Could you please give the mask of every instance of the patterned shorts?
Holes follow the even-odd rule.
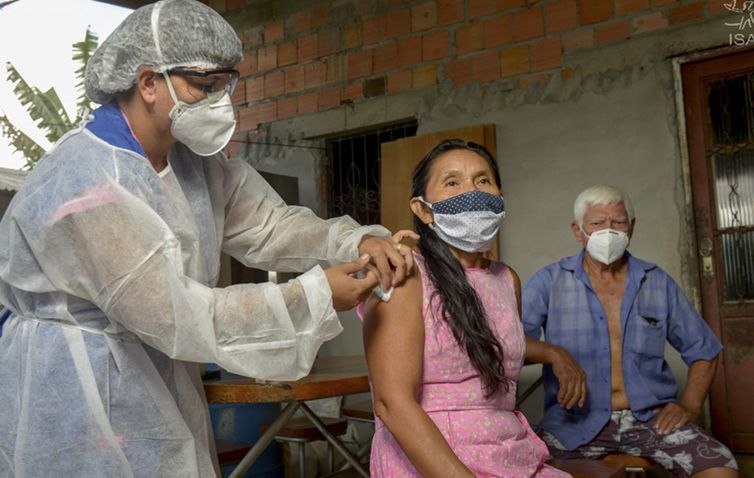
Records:
[[[570,459],[585,458],[598,459],[610,453],[618,452],[648,458],[672,473],[674,477],[686,477],[710,468],[723,467],[738,469],[735,459],[730,451],[721,443],[716,440],[695,423],[690,423],[666,435],[660,435],[653,427],[656,417],[652,418],[646,422],[641,422],[634,417],[630,410],[612,411],[611,418],[599,434],[589,443],[569,451],[551,434],[545,431],[540,431],[540,435],[547,445],[553,458],[562,459]]]

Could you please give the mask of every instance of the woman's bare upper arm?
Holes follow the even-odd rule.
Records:
[[[517,305],[519,317],[522,317],[521,288],[521,281],[519,276],[515,270],[509,266],[508,267],[512,276],[514,284],[514,288]]]
[[[389,302],[383,302],[373,298],[368,305],[364,325],[364,338],[366,353],[375,399],[409,393],[414,397],[421,382],[424,344],[424,326],[422,316],[422,298],[421,279],[416,272],[400,286],[395,289]]]

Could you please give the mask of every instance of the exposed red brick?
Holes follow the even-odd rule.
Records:
[[[264,97],[264,79],[263,75],[258,77],[249,79],[245,81],[246,87],[246,98],[249,103],[257,101],[261,101]]]
[[[674,25],[692,22],[700,20],[704,18],[704,3],[700,2],[695,2],[674,7],[669,10],[668,15],[669,24]]]
[[[473,78],[482,82],[488,82],[496,80],[500,78],[501,69],[500,64],[500,54],[496,51],[487,51],[470,57],[472,73]]]
[[[588,28],[564,34],[562,38],[563,49],[566,54],[578,49],[592,47],[594,43],[593,34],[593,28]]]
[[[470,19],[473,19],[482,16],[491,14],[495,12],[497,7],[497,0],[468,0],[468,7],[469,15]]]
[[[445,76],[451,80],[456,86],[461,86],[473,82],[473,76],[471,68],[471,61],[467,58],[451,61],[444,65]]]
[[[325,63],[316,61],[311,63],[304,65],[305,71],[305,88],[307,89],[320,87],[321,85],[325,84],[327,76],[327,71]]]
[[[373,17],[367,18],[362,22],[363,42],[366,46],[384,41],[386,33],[384,17],[382,16],[375,16]]]
[[[649,0],[616,0],[616,16],[621,16],[625,15],[649,8]]]
[[[440,30],[426,34],[422,38],[422,58],[424,61],[438,59],[448,56],[449,48],[449,39],[447,30]]]
[[[409,70],[391,74],[387,76],[387,93],[392,94],[411,89],[412,85],[412,72]]]
[[[223,150],[223,152],[227,158],[232,159],[237,158],[240,152],[241,146],[241,142],[231,140],[226,146]],[[237,127],[237,131],[241,131],[238,129]]]
[[[298,65],[285,70],[285,93],[288,93],[302,91],[305,87],[305,70],[304,66]]]
[[[382,73],[391,70],[396,69],[397,65],[397,46],[396,42],[389,42],[389,43],[378,46],[373,49],[373,72],[376,74]]]
[[[374,78],[367,80],[363,83],[364,87],[363,88],[364,96],[367,98],[383,96],[386,94],[386,78],[384,77]]]
[[[578,6],[576,0],[558,0],[545,6],[545,12],[547,28],[547,33],[559,32],[577,27],[579,21]]]
[[[484,48],[489,49],[506,44],[511,43],[513,36],[513,17],[510,13],[499,17],[483,22]]]
[[[422,88],[428,86],[437,84],[437,69],[436,65],[425,65],[412,70],[412,85],[414,89]]]
[[[330,8],[326,5],[322,5],[314,10],[311,15],[311,22],[312,28],[317,28],[326,25],[330,22]]]
[[[662,11],[651,13],[632,19],[632,33],[635,35],[653,31],[667,27],[668,23]]]
[[[340,87],[332,87],[334,88],[329,88],[319,91],[318,102],[318,110],[320,111],[340,106]]]
[[[463,22],[464,20],[464,0],[437,0],[437,25],[442,26]]]
[[[385,25],[385,39],[391,39],[409,34],[411,31],[411,11],[408,7],[404,9],[398,10],[386,14],[381,17]]]
[[[599,26],[595,28],[595,43],[598,45],[609,43],[620,40],[624,40],[630,38],[630,26],[629,21],[624,21],[620,22]]]
[[[558,68],[561,66],[562,55],[561,42],[559,38],[546,39],[530,45],[530,68],[532,72],[536,72]]]
[[[563,68],[561,71],[561,78],[563,83],[566,83],[571,80],[580,69],[580,67],[575,67],[577,68]]]
[[[368,76],[372,74],[372,50],[366,50],[364,51],[359,51],[348,54],[347,59],[348,64],[347,69],[347,79],[353,79]]]
[[[320,57],[325,57],[340,51],[340,30],[336,28],[320,31],[317,36],[317,55]]]
[[[513,8],[523,7],[530,3],[525,0],[498,0],[497,5],[497,11],[505,11]],[[530,2],[533,3],[535,2]]]
[[[297,59],[299,63],[305,62],[313,59],[317,57],[317,36],[314,34],[298,37],[297,44]]]
[[[361,99],[364,97],[363,90],[363,84],[359,82],[355,83],[352,83],[346,86],[342,90],[341,97],[344,101],[348,99],[355,100]]]
[[[346,80],[346,72],[347,68],[346,59],[346,55],[337,55],[328,57],[325,61],[327,72],[327,83],[341,82]]]
[[[389,4],[392,5],[397,5],[402,4],[409,3],[413,0],[389,0]]]
[[[280,96],[285,92],[285,76],[283,70],[278,70],[267,74],[264,78],[264,94],[265,98],[270,98]]]
[[[288,31],[294,34],[302,32],[308,30],[312,28],[312,12],[309,10],[304,10],[294,14],[289,17],[289,22]]]
[[[218,12],[223,13],[228,10],[227,9],[227,4],[226,0],[209,0],[209,4],[206,1],[202,3],[208,4],[211,8],[212,8]]]
[[[543,74],[518,79],[518,83],[519,89],[525,89],[533,84],[546,85],[549,81],[552,75],[548,74]]]
[[[275,21],[265,25],[264,30],[264,43],[270,43],[282,39],[284,35],[284,29],[282,21]]]
[[[519,45],[504,49],[500,52],[501,76],[505,78],[529,72],[529,49],[528,45]]]
[[[422,41],[420,36],[397,41],[397,66],[400,67],[417,64],[421,62],[422,50]]]
[[[245,0],[226,0],[226,10],[229,11],[235,10],[245,6]]]
[[[612,14],[612,0],[580,0],[580,23],[584,25],[597,23],[605,21],[611,18]]]
[[[352,24],[347,24],[344,28],[344,43],[346,49],[350,49],[355,48],[361,46],[362,41],[361,38],[361,31],[360,24],[350,23]]]
[[[357,12],[358,16],[362,17],[366,17],[372,15],[375,11],[377,6],[377,2],[357,2],[356,4]]]
[[[277,119],[281,119],[280,120],[291,117],[296,115],[297,111],[297,97],[292,97],[290,98],[281,99],[277,101]]]
[[[248,131],[253,130],[257,128],[259,123],[258,107],[254,106],[255,107],[248,107],[239,109],[239,115],[238,120],[237,131]]]
[[[517,42],[534,38],[539,37],[544,35],[544,27],[542,11],[541,7],[535,7],[525,11],[514,13],[513,18],[513,39]]]
[[[297,57],[296,42],[287,42],[278,45],[278,66],[283,66],[290,65],[296,63]]]
[[[251,51],[246,53],[244,59],[238,66],[238,70],[241,77],[246,77],[256,73],[257,71],[257,51]]]
[[[461,55],[473,51],[481,50],[484,46],[484,24],[476,22],[460,28],[455,31],[456,37],[456,48],[457,54]]]
[[[724,6],[727,0],[708,0],[707,4],[708,14],[713,15],[722,12],[727,12],[727,10]]]
[[[269,101],[258,106],[258,118],[259,123],[266,123],[274,121],[277,119],[277,101]]]
[[[674,3],[680,3],[680,0],[651,0],[651,7],[654,8]]]
[[[239,31],[239,36],[242,40],[243,46],[246,49],[259,48],[263,43],[263,36],[264,28],[261,24],[253,27],[247,28],[240,32]]]
[[[411,31],[414,32],[426,30],[433,28],[437,25],[437,6],[435,1],[427,2],[411,7]]]
[[[236,88],[231,97],[231,103],[237,106],[242,105],[246,103],[246,89],[243,80]]]
[[[297,97],[297,110],[298,114],[312,113],[317,111],[318,97],[318,92],[312,92],[310,93],[303,94]]]
[[[257,52],[258,56],[257,66],[259,71],[265,71],[273,69],[277,67],[277,47],[274,45],[264,47],[260,48]]]

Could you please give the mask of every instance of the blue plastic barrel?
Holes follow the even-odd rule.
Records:
[[[255,443],[260,437],[262,424],[271,424],[280,412],[280,404],[272,403],[270,404],[252,404],[244,405],[238,404],[228,405],[210,404],[209,409],[215,438],[234,442]],[[284,474],[280,445],[273,441],[244,476],[246,478],[282,478]],[[223,476],[227,477],[236,465],[223,468]]]

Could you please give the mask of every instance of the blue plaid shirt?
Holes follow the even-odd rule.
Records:
[[[539,427],[554,435],[569,451],[591,441],[607,423],[611,414],[611,367],[608,328],[602,306],[583,267],[583,249],[580,254],[562,259],[539,270],[525,285],[522,298],[523,318],[526,335],[539,340],[543,328],[546,342],[564,347],[583,368],[587,376],[587,399],[584,408],[563,409],[557,402],[558,381],[549,365],[544,367],[545,415]],[[620,312],[622,336],[622,363],[625,388],[632,411],[639,420],[645,421],[652,417],[652,408],[677,400],[678,387],[670,368],[664,358],[665,340],[669,341],[681,354],[685,363],[689,365],[698,360],[711,360],[721,351],[722,345],[671,277],[656,265],[639,260],[627,253],[628,269],[625,289]]]

